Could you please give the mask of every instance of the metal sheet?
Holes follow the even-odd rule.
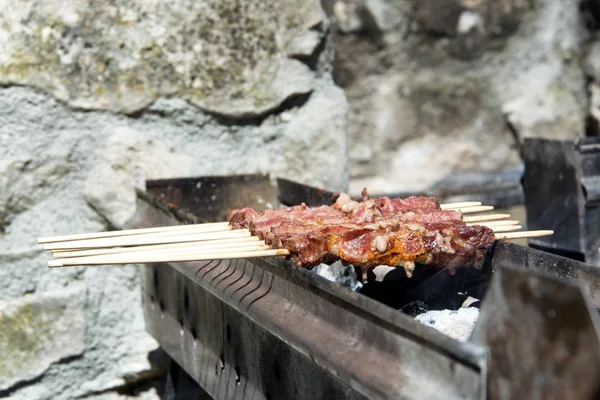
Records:
[[[598,308],[600,308],[600,268],[574,260],[538,250],[517,245],[510,243],[505,243],[499,242],[492,251],[490,261],[494,271],[502,266],[507,267],[516,268],[559,279],[579,285],[584,288],[593,303]]]
[[[289,206],[304,203],[310,207],[332,204],[337,200],[339,193],[332,192],[320,189],[316,189],[293,181],[281,178],[277,178],[278,196],[281,202],[281,203]]]
[[[584,253],[584,244],[583,237],[584,223],[582,212],[584,204],[582,188],[580,182],[581,177],[579,165],[579,156],[572,141],[558,141],[538,139],[527,139],[524,143],[522,152],[524,157],[525,167],[523,178],[523,184],[525,191],[527,222],[527,227],[532,230],[543,229],[550,229],[555,231],[554,235],[535,239],[530,242],[540,246]]]
[[[165,199],[168,203],[176,204],[178,209],[190,212],[201,220],[209,222],[225,221],[229,210],[237,208],[250,207],[260,210],[278,205],[277,188],[268,175],[260,174],[252,174],[250,175],[216,176],[153,180],[147,181],[146,186],[148,192],[160,199]]]
[[[478,345],[457,342],[399,312],[373,300],[339,286],[281,259],[249,260],[152,265],[143,268],[143,301],[148,330],[175,361],[212,396],[218,399],[332,398],[349,399],[427,398],[431,399],[484,398],[486,351]],[[140,198],[136,218],[132,219],[131,226],[165,225],[175,222],[166,214]]]
[[[562,281],[528,272],[507,268],[500,268],[495,271],[488,293],[482,304],[481,314],[472,338],[474,342],[488,346],[490,350],[488,389],[489,400],[532,399],[592,399],[600,392],[600,345],[598,333],[598,314],[589,305],[579,288]]]
[[[600,275],[595,267],[550,254],[506,243],[500,243],[487,255],[483,270],[497,270],[501,268],[515,266],[532,272],[517,271],[499,296],[497,287],[490,290],[484,302],[475,342],[459,343],[389,307],[323,279],[282,259],[235,260],[154,265],[143,268],[143,301],[148,329],[172,358],[213,397],[219,399],[255,398],[260,399],[291,398],[396,398],[419,399],[486,398],[488,380],[503,398],[527,398],[518,396],[531,388],[523,377],[512,390],[505,380],[514,378],[499,367],[518,363],[518,349],[526,349],[532,358],[527,365],[541,368],[545,356],[542,350],[528,348],[521,330],[518,335],[504,334],[505,344],[493,333],[501,329],[499,317],[507,327],[520,326],[523,320],[543,315],[547,305],[510,288],[511,282],[526,280],[534,273],[542,286],[537,292],[547,297],[562,286],[548,286],[539,274],[546,274],[585,284],[596,305],[600,304]],[[175,208],[140,191],[136,216],[130,222],[130,228],[175,224],[174,214],[182,223],[194,222]],[[550,332],[557,334],[554,344],[564,347],[563,339],[571,340],[569,324],[553,326],[555,331],[544,329],[529,329],[528,344]],[[571,299],[578,321],[585,321],[585,315],[575,294],[558,300]],[[496,362],[495,377],[487,374],[487,348],[488,344]],[[518,304],[525,309],[514,313],[497,314],[499,309],[510,303]],[[597,337],[585,336],[589,341],[592,354],[596,355]],[[327,201],[327,197],[316,194],[313,201]],[[546,391],[549,385],[542,381],[537,384]],[[289,190],[307,191],[301,185]],[[592,385],[585,383],[579,393]],[[557,375],[553,375],[533,374],[545,378]],[[527,368],[516,366],[521,372]],[[571,363],[578,370],[579,364]]]
[[[487,205],[491,205],[497,208],[508,207],[523,204],[523,192],[521,182],[522,168],[502,172],[470,173],[454,174],[437,183],[427,191],[431,195],[436,197],[445,202],[466,201],[480,201]]]
[[[526,201],[527,223],[529,229],[553,229],[554,235],[530,240],[529,244],[593,264],[600,265],[600,138],[582,138],[571,140],[526,139],[523,148],[523,154],[525,165],[523,180]]]

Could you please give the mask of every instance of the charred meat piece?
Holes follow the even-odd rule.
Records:
[[[247,228],[249,223],[259,216],[258,212],[251,208],[245,208],[241,209],[231,210],[228,214],[227,219],[231,226],[236,229]]]
[[[443,223],[396,225],[391,229],[385,229],[345,225],[329,226],[313,229],[306,227],[302,229],[282,231],[275,229],[266,236],[265,240],[271,247],[288,249],[291,253],[291,259],[300,265],[310,268],[323,262],[327,263],[340,259],[348,263],[366,268],[382,265],[404,266],[408,277],[412,274],[415,262],[451,267],[471,264],[483,256],[494,240],[493,232],[489,228],[480,226],[466,226],[463,222],[449,221]]]
[[[230,211],[228,219],[234,228],[247,228],[273,248],[284,248],[290,251],[290,258],[300,265],[310,268],[323,262],[327,263],[339,260],[366,268],[382,265],[403,266],[410,277],[415,262],[452,267],[471,264],[484,255],[495,239],[492,229],[481,226],[468,226],[462,222],[462,213],[455,211],[442,211],[437,200],[429,197],[411,197],[403,199],[392,199],[385,197],[368,199],[360,202],[352,200],[348,195],[341,194],[334,205],[310,208],[304,205],[260,212],[248,208]]]

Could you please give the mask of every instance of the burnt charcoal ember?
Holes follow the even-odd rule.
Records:
[[[321,264],[315,267],[312,272],[330,281],[335,282],[353,291],[359,290],[364,285],[358,281],[355,269],[351,266],[345,266],[340,262],[336,262],[330,265],[326,264]]]
[[[419,315],[429,311],[428,305],[423,302],[418,300],[409,303],[403,306],[400,310],[400,311],[413,317],[415,317]]]
[[[438,269],[434,267],[424,266],[419,265],[415,270],[412,278],[408,278],[404,270],[399,267],[387,273],[381,282],[373,280],[366,282],[359,292],[364,295],[396,309],[400,309],[412,302],[419,301],[428,304],[422,299],[406,296],[414,289],[418,287],[429,278],[437,273]]]
[[[389,306],[401,310],[410,303],[421,302],[426,304],[429,310],[456,310],[462,307],[479,308],[479,301],[470,303],[466,300],[480,299],[484,297],[487,290],[492,270],[490,263],[484,263],[480,268],[460,268],[452,273],[447,267],[441,270],[435,266],[419,265],[413,277],[409,279],[401,269],[396,269],[389,272],[383,277],[383,281],[369,281],[360,289],[360,293],[372,298]]]
[[[478,225],[468,226],[462,222],[448,221],[424,224],[427,231],[424,235],[427,247],[430,251],[425,255],[417,260],[421,263],[429,265],[434,264],[443,265],[449,267],[454,267],[463,264],[471,264],[485,256],[486,252],[491,246],[495,240],[493,232],[490,228]]]
[[[356,228],[342,225],[320,227],[310,230],[303,226],[299,229],[302,233],[291,233],[289,224],[283,232],[274,229],[262,237],[271,247],[288,249],[292,254],[291,259],[301,265],[309,267],[321,263],[339,259],[366,269],[380,265],[401,266],[405,268],[407,276],[411,275],[414,269],[414,262],[430,265],[441,265],[454,268],[463,265],[469,265],[482,258],[495,239],[492,231],[488,228],[480,226],[467,226],[461,222],[447,221],[443,223],[401,225],[384,229],[373,229],[369,226]]]
[[[259,213],[251,208],[245,208],[243,209],[239,209],[233,210],[229,212],[227,220],[234,228],[238,229],[243,228],[247,228],[250,221],[257,217]]]
[[[366,282],[359,291],[362,294],[373,299],[389,306],[395,309],[400,309],[412,301],[407,301],[405,293],[419,283],[414,280],[406,278],[396,281],[385,281],[381,282],[371,281]]]
[[[460,268],[453,272],[448,269],[439,270],[420,282],[405,293],[406,301],[422,300],[433,310],[451,309],[455,310],[461,308],[465,302],[469,297],[477,299],[483,298],[487,290],[492,272],[491,265],[484,263],[481,268]]]

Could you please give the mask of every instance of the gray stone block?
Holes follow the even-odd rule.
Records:
[[[382,0],[337,0],[331,11],[338,29],[334,29],[337,75],[349,100],[349,157],[352,194],[358,195],[366,185],[372,193],[422,191],[454,174],[477,172],[497,172],[517,168],[521,162],[517,148],[525,137],[540,137],[562,139],[586,135],[586,117],[597,115],[597,91],[594,86],[586,88],[586,75],[597,77],[599,52],[587,31],[577,6],[568,1],[488,0],[477,1],[459,0],[386,1]],[[337,17],[337,11],[354,9],[358,3],[365,8],[360,25],[374,27],[356,32],[345,31],[345,22]],[[589,42],[591,49],[586,59],[584,54]]]
[[[144,0],[119,1],[112,3],[101,2],[69,1],[58,7],[42,2],[30,0],[18,7],[7,4],[0,7],[0,46],[4,49],[0,58],[0,83],[30,85],[50,93],[73,107],[131,113],[143,109],[162,96],[173,96],[186,99],[205,110],[233,117],[244,117],[261,115],[273,110],[292,96],[312,91],[312,73],[299,62],[286,58],[288,42],[322,22],[324,16],[318,1],[303,2],[301,7],[293,0],[277,0],[241,2],[232,0],[214,0],[199,2],[180,0],[157,6]]]
[[[141,0],[92,3],[71,0],[60,6],[35,0],[27,0],[18,7],[0,4],[0,175],[0,304],[36,303],[38,298],[59,298],[66,288],[85,287],[67,302],[69,315],[57,315],[41,306],[35,322],[52,318],[69,329],[68,316],[81,316],[79,340],[52,324],[55,334],[32,344],[32,354],[0,361],[10,372],[0,371],[1,393],[12,400],[123,399],[136,397],[117,394],[120,388],[133,384],[141,384],[164,371],[164,364],[152,359],[159,344],[145,331],[137,267],[47,269],[47,258],[36,245],[37,237],[103,230],[120,226],[134,213],[134,186],[143,186],[145,179],[221,174],[266,172],[337,191],[347,188],[346,135],[347,104],[343,92],[331,80],[332,45],[326,38],[328,23],[318,1],[219,1],[193,2],[178,0],[157,7]],[[11,329],[0,325],[0,350],[3,336],[15,335]],[[154,400],[158,395],[150,389],[137,397]],[[311,56],[311,67],[297,59]]]
[[[85,285],[80,283],[61,290],[25,296],[14,300],[7,300],[0,302],[0,368],[0,390],[6,390],[16,383],[31,380],[43,374],[52,364],[69,357],[80,356],[85,349],[84,335],[85,331],[85,312],[84,308],[85,292]]]

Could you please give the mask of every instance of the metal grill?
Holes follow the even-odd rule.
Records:
[[[552,398],[586,398],[597,393],[600,374],[600,352],[596,306],[600,304],[600,273],[592,266],[537,250],[500,242],[488,255],[471,279],[483,279],[486,294],[472,339],[465,343],[453,340],[389,306],[324,279],[283,259],[254,259],[148,265],[143,267],[143,301],[148,330],[182,370],[215,399],[352,399],[356,398],[467,399]],[[284,180],[275,180],[263,176],[152,181],[148,183],[148,192],[138,192],[138,210],[128,227],[146,227],[198,221],[197,213],[206,221],[223,220],[223,211],[234,207],[306,203],[312,205],[331,203],[336,195]],[[220,185],[236,188],[227,195],[217,190]]]

